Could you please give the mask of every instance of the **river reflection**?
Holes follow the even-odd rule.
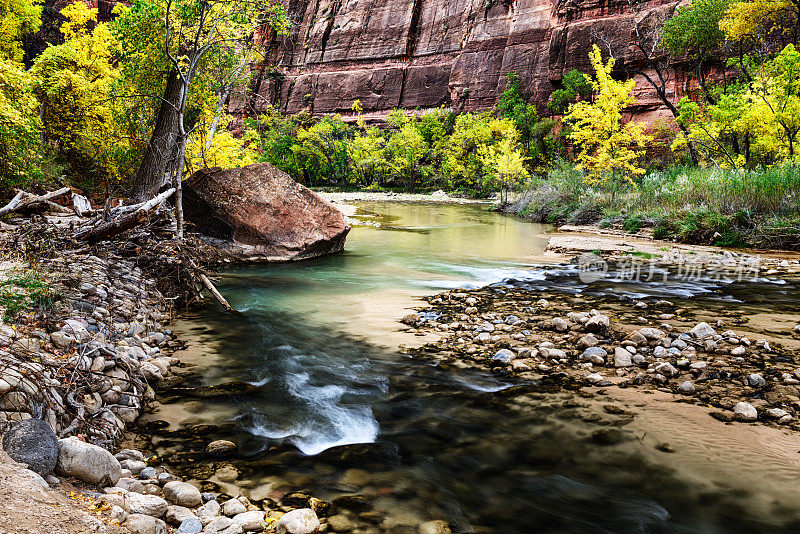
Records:
[[[231,494],[241,492],[259,500],[297,489],[331,501],[358,525],[356,532],[415,532],[423,521],[445,518],[455,532],[529,533],[643,532],[773,532],[800,528],[794,505],[800,503],[792,485],[759,481],[757,456],[714,467],[713,442],[703,450],[710,456],[697,465],[711,466],[698,477],[682,469],[680,435],[673,438],[677,454],[656,450],[653,438],[660,430],[639,422],[641,409],[606,410],[606,397],[586,398],[550,384],[521,384],[474,372],[447,369],[397,353],[391,345],[408,340],[395,322],[418,296],[451,286],[483,284],[515,276],[531,283],[575,291],[567,270],[543,266],[544,228],[470,206],[367,204],[362,220],[376,224],[354,228],[344,255],[299,264],[231,270],[219,286],[234,306],[245,311],[244,318],[224,316],[211,307],[185,317],[179,330],[191,347],[181,358],[198,370],[197,385],[236,384],[227,395],[161,398],[167,402],[156,416],[171,425],[155,432],[154,445],[164,458],[183,458],[183,472],[205,467],[204,476],[221,466],[197,453],[212,439],[230,439],[240,446],[240,455],[231,461],[239,477],[211,478]],[[687,433],[698,424],[686,420]]]

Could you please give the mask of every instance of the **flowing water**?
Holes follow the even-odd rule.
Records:
[[[227,385],[227,393],[195,398],[168,398],[157,417],[170,425],[155,433],[154,444],[163,457],[200,448],[211,439],[230,439],[240,446],[240,455],[233,461],[239,478],[213,477],[225,491],[273,498],[287,490],[302,490],[321,498],[334,500],[362,525],[360,532],[416,532],[415,525],[433,519],[446,519],[455,532],[530,533],[615,532],[774,532],[800,529],[800,464],[785,451],[800,451],[800,440],[775,429],[722,425],[690,405],[681,413],[669,402],[643,409],[636,399],[621,399],[637,414],[634,422],[602,412],[606,402],[471,371],[444,369],[399,353],[397,345],[416,341],[397,321],[422,296],[453,287],[476,287],[514,277],[531,286],[584,292],[573,271],[543,255],[547,228],[490,212],[481,206],[361,203],[358,218],[366,224],[352,228],[345,253],[303,263],[231,269],[220,278],[220,289],[244,317],[221,315],[213,305],[184,318],[179,329],[191,346],[181,357],[198,371],[197,385]],[[750,292],[709,282],[667,289],[672,297],[714,300],[724,306],[755,300],[769,312],[768,292],[780,296],[780,307],[796,308],[796,286],[765,283]],[[593,291],[629,295],[659,294],[661,286],[597,284]],[[622,429],[612,442],[597,439],[599,430]],[[677,453],[661,452],[655,445],[668,440]],[[712,433],[707,428],[712,422],[720,427]]]

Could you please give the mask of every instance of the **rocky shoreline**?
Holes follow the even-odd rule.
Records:
[[[0,325],[0,423],[4,429],[3,448],[8,455],[0,465],[8,477],[6,484],[26,487],[44,502],[61,502],[71,519],[56,532],[128,532],[143,534],[210,532],[232,534],[263,531],[298,534],[326,531],[331,520],[330,504],[302,495],[252,502],[246,498],[206,492],[171,475],[156,456],[148,458],[140,451],[127,448],[112,454],[128,437],[126,429],[151,406],[159,382],[170,377],[179,360],[172,353],[183,345],[167,327],[173,316],[173,299],[160,294],[156,273],[137,266],[137,259],[114,253],[112,247],[86,248],[22,257],[20,229],[5,230],[2,234],[3,257],[0,282],[6,290],[1,311],[10,323]],[[0,520],[0,530],[39,532],[37,524],[26,524],[26,518],[10,513]],[[236,449],[231,442],[214,442],[208,444],[205,453],[213,458]],[[17,310],[11,318],[12,304],[25,301],[34,306]],[[13,503],[13,494],[2,499]],[[47,302],[36,302],[45,294]]]
[[[520,282],[510,281],[481,289],[448,291],[425,299],[429,304],[403,319],[410,332],[423,335],[438,334],[441,340],[408,351],[416,358],[432,359],[445,366],[488,370],[500,376],[593,395],[611,388],[629,388],[648,393],[659,391],[673,395],[674,401],[704,406],[712,417],[725,422],[757,423],[800,431],[800,314],[787,318],[793,322],[781,329],[755,327],[740,309],[724,306],[712,310],[654,297],[633,298],[584,295],[565,291],[533,289]]]

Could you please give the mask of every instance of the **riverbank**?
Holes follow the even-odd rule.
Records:
[[[627,388],[647,395],[657,391],[672,394],[675,401],[703,406],[717,420],[756,423],[799,430],[800,398],[800,315],[795,310],[777,309],[765,313],[759,305],[750,310],[743,304],[731,301],[699,305],[681,293],[680,283],[665,284],[663,297],[620,293],[615,295],[599,289],[595,295],[590,288],[578,292],[565,285],[565,291],[535,289],[538,282],[510,280],[504,283],[471,291],[456,290],[427,298],[429,305],[402,320],[412,332],[439,333],[441,340],[410,352],[418,358],[431,358],[443,365],[488,370],[496,374],[596,394],[607,388]],[[710,291],[699,282],[698,292]],[[588,282],[602,283],[600,278]]]
[[[70,227],[19,219],[0,230],[0,291],[0,312],[5,323],[0,328],[0,423],[4,432],[3,449],[9,454],[0,465],[0,504],[6,512],[0,520],[0,529],[9,532],[127,532],[145,534],[207,532],[233,534],[266,530],[306,534],[319,527],[331,505],[308,496],[287,501],[279,495],[264,496],[261,502],[226,493],[212,483],[202,491],[172,475],[164,459],[124,446],[135,439],[128,431],[132,423],[151,410],[160,383],[171,380],[180,363],[172,354],[184,345],[168,327],[175,315],[174,302],[182,302],[181,279],[175,280],[166,265],[179,265],[183,257],[151,235],[127,237],[90,246],[72,241]],[[236,445],[228,441],[204,442],[203,456],[221,461],[235,452]]]

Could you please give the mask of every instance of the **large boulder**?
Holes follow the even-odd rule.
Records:
[[[73,477],[91,484],[98,484],[102,483],[113,487],[121,477],[121,467],[118,460],[106,449],[82,441],[74,436],[59,440],[59,451],[56,471],[59,475]]]
[[[58,438],[48,424],[38,419],[28,419],[17,423],[7,431],[2,440],[2,447],[13,460],[22,463],[27,464],[29,468],[42,476],[50,475],[55,468],[58,459],[59,449]]]
[[[286,173],[267,163],[261,163],[233,169],[208,168],[198,171],[184,183],[184,208],[186,220],[194,224],[198,231],[212,239],[224,253],[247,260],[281,261],[299,260],[342,251],[350,228],[339,210],[305,187],[297,183]]]

